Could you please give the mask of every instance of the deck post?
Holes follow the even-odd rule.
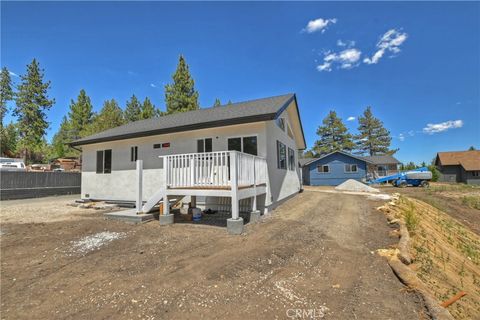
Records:
[[[138,214],[143,213],[142,209],[143,205],[142,191],[143,187],[143,160],[136,160],[136,182],[137,186],[136,201],[136,213]]]
[[[234,151],[230,151],[230,172],[231,202],[232,218],[227,219],[227,229],[228,233],[233,234],[241,234],[243,231],[243,218],[239,217],[239,210],[238,187],[238,174],[237,153]]]
[[[165,193],[163,197],[163,214],[159,215],[159,221],[160,225],[166,225],[173,224],[174,220],[174,215],[170,213],[170,209],[168,195]]]

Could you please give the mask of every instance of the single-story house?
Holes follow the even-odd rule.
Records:
[[[306,147],[297,101],[295,94],[277,96],[163,116],[134,122],[74,141],[71,145],[82,149],[82,199],[136,201],[138,212],[148,212],[157,203],[173,197],[190,197],[193,204],[200,207],[201,203],[215,210],[215,205],[225,207],[226,199],[234,221],[239,219],[240,201],[248,200],[246,210],[271,210],[283,201],[295,195],[301,188],[301,173],[298,164],[297,153]],[[164,206],[164,215],[173,222],[168,206]]]
[[[397,164],[401,162],[391,156],[384,155],[374,156],[358,156],[342,151],[337,151],[324,155],[318,158],[306,159],[300,159],[299,162],[302,169],[303,185],[321,185],[336,186],[349,179],[353,179],[364,182],[370,178],[394,174],[398,172]]]
[[[445,182],[457,182],[471,184],[480,184],[480,150],[471,150],[467,151],[447,152],[438,152],[435,159],[435,164],[440,173],[438,181]]]

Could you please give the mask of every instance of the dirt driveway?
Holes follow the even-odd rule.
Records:
[[[103,220],[100,213],[89,211],[73,220],[22,224],[6,223],[2,224],[1,250],[1,319],[89,319],[203,319],[296,319],[300,319],[416,319],[423,317],[424,309],[420,298],[409,292],[398,282],[385,261],[373,252],[379,248],[385,248],[398,240],[389,237],[390,230],[383,215],[372,208],[379,205],[361,196],[330,194],[306,191],[287,202],[260,223],[246,227],[246,233],[241,236],[229,236],[223,228],[198,225],[180,224],[164,227],[155,222],[134,226],[118,222]],[[123,236],[96,250],[87,253],[75,251],[75,241],[100,232],[114,232]],[[41,213],[41,208],[32,204],[31,209]]]

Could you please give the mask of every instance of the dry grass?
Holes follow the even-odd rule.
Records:
[[[466,291],[468,295],[447,308],[456,319],[473,319],[478,316],[478,310],[480,310],[480,237],[445,213],[422,201],[401,197],[396,206],[391,207],[398,217],[403,216],[407,225],[415,226],[411,235],[411,252],[414,257],[414,263],[410,266],[417,272],[417,276],[427,285],[435,296],[442,302],[462,290]]]

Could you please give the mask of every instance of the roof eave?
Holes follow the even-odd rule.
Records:
[[[96,138],[84,140],[79,140],[69,143],[70,146],[79,146],[97,143],[129,139],[157,135],[189,131],[201,129],[219,127],[231,125],[250,123],[273,120],[275,119],[276,113],[265,114],[231,119],[207,122],[170,128],[158,129],[147,131],[137,132],[112,136]]]

